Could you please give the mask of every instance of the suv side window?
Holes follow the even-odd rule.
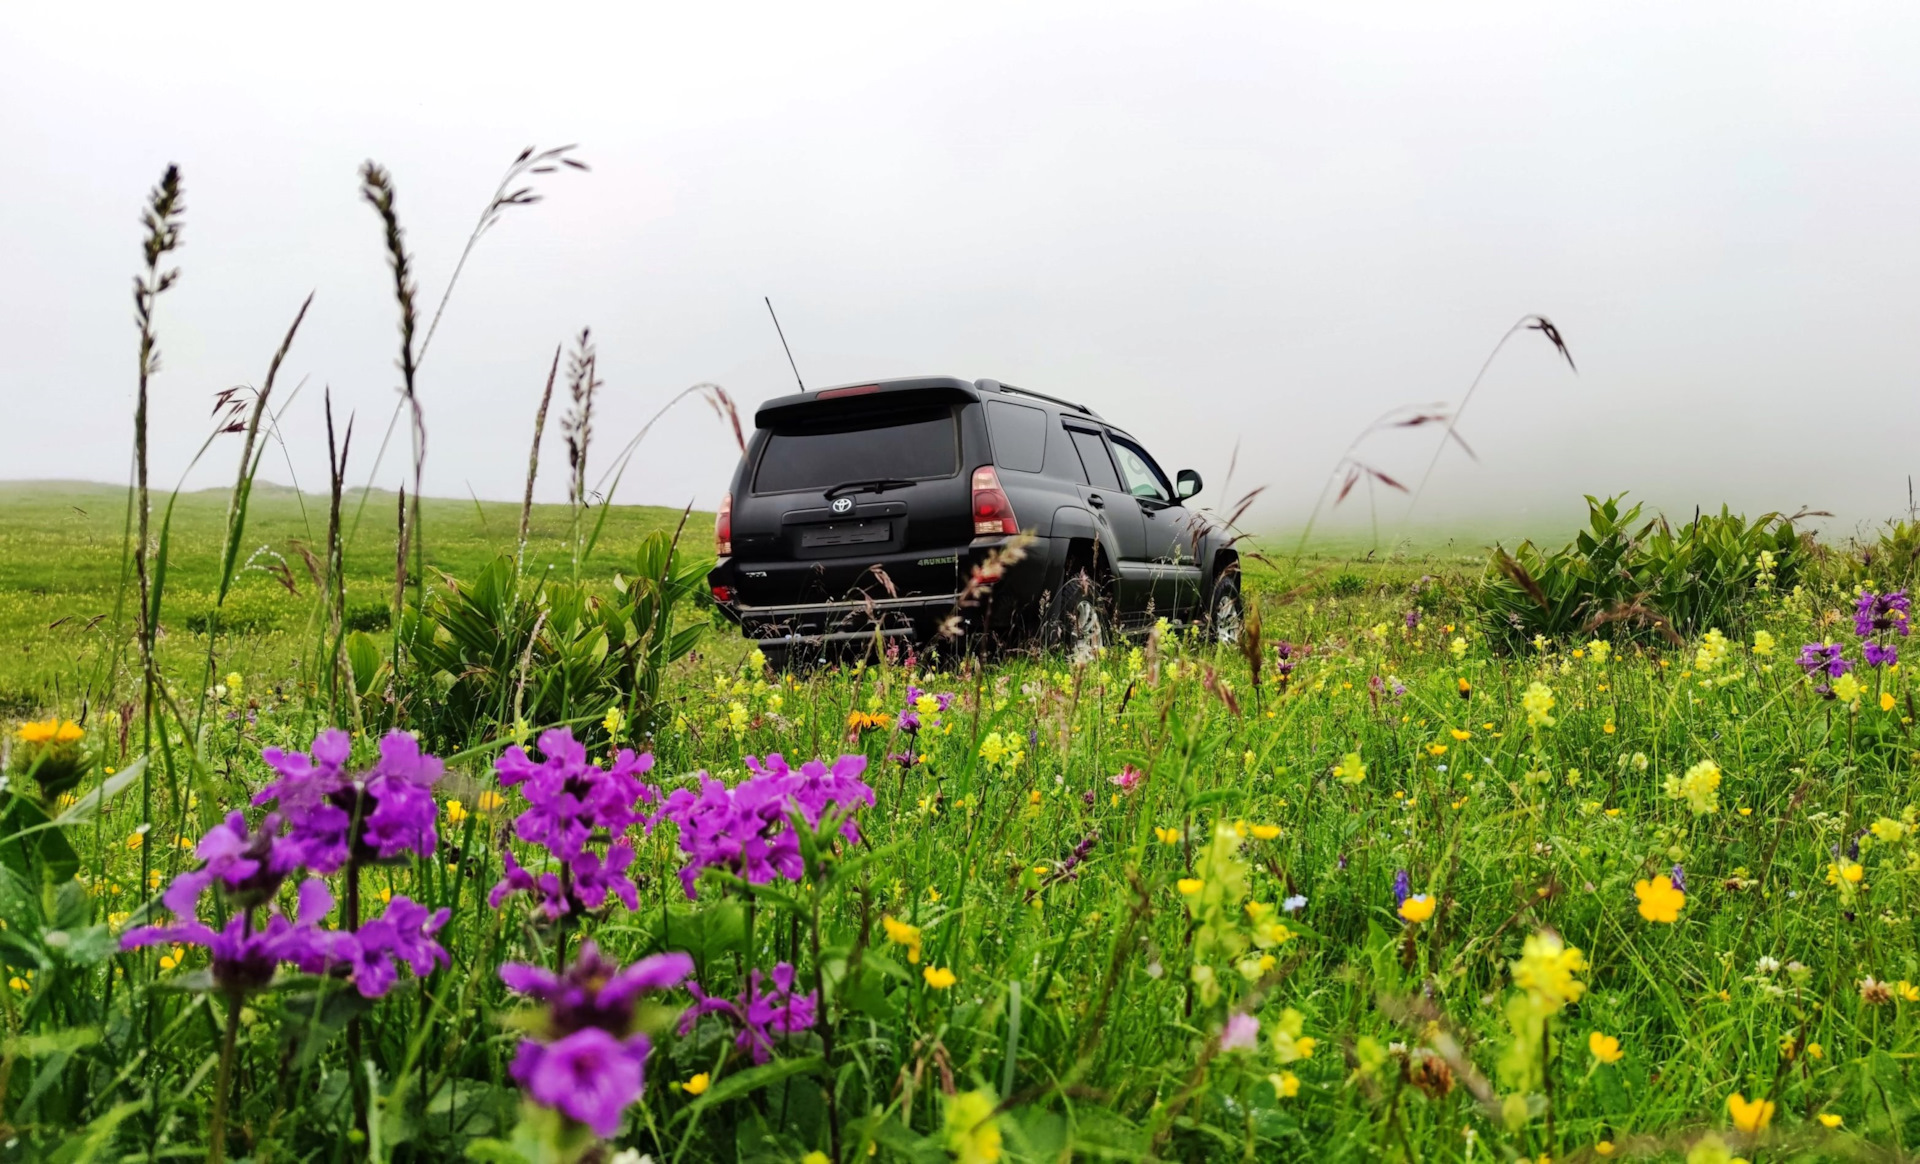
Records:
[[[1113,443],[1117,461],[1128,492],[1135,497],[1167,504],[1172,504],[1172,491],[1157,467],[1143,449],[1115,436]]]
[[[1093,486],[1117,490],[1121,488],[1120,481],[1101,435],[1095,432],[1069,427],[1068,432],[1078,453],[1086,474],[1086,480]]]
[[[1046,447],[1046,412],[1030,406],[995,400],[988,402],[989,425],[997,464],[1004,468],[1026,472],[1039,472],[1043,469]]]

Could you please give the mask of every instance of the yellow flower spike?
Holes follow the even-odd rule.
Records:
[[[1619,1039],[1596,1030],[1589,1033],[1588,1048],[1593,1058],[1603,1064],[1615,1064],[1623,1057]]]
[[[1751,1136],[1767,1129],[1775,1111],[1775,1103],[1764,1099],[1746,1100],[1739,1091],[1728,1096],[1727,1105],[1730,1117],[1736,1129]]]
[[[686,1093],[697,1097],[707,1091],[710,1085],[710,1077],[708,1073],[702,1072],[694,1075],[684,1083],[683,1089]]]
[[[940,967],[929,966],[923,969],[923,979],[930,988],[937,990],[945,990],[953,986],[957,979],[956,975],[949,969]]]
[[[1669,875],[1661,875],[1649,881],[1645,880],[1636,882],[1634,888],[1640,915],[1647,921],[1668,924],[1677,923],[1678,916],[1686,901],[1686,894],[1674,886]]]

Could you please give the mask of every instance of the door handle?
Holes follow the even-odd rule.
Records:
[[[1089,504],[1096,508],[1104,508],[1105,502],[1101,495],[1096,493],[1089,495],[1088,500]]]

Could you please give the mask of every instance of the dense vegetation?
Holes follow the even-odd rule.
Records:
[[[380,738],[411,706],[404,680],[355,710],[329,699],[308,665],[262,645],[300,629],[220,636],[209,690],[186,689],[205,664],[206,634],[169,626],[170,680],[188,723],[163,718],[147,755],[113,699],[79,700],[110,644],[65,654],[73,679],[48,683],[39,662],[15,671],[7,837],[0,838],[7,1118],[18,1152],[74,1158],[207,1154],[217,1117],[227,1152],[253,1159],[561,1158],[606,1143],[669,1159],[1269,1158],[1889,1155],[1916,1135],[1911,1059],[1920,1050],[1911,686],[1887,653],[1905,644],[1903,603],[1861,599],[1858,558],[1811,551],[1793,589],[1765,581],[1681,647],[1620,622],[1510,650],[1488,581],[1428,560],[1253,575],[1262,639],[1224,648],[1157,632],[1093,658],[895,659],[801,675],[772,675],[725,636],[664,667],[654,735],[640,736],[632,702],[556,705],[581,749],[536,722],[474,710],[463,741],[439,724],[444,771]],[[322,778],[295,760],[331,722],[347,725],[349,823],[329,822],[292,786]],[[564,970],[589,994],[619,966],[642,964],[645,990],[597,1007],[518,963]],[[612,607],[645,571],[637,535],[586,589]],[[309,604],[263,576],[261,602],[298,622]],[[178,594],[199,592],[219,557],[184,557]],[[99,605],[83,593],[45,597],[57,618]],[[449,545],[487,532],[442,516]],[[477,547],[448,573],[481,573],[489,556]],[[132,688],[139,668],[123,650],[115,686]],[[236,955],[242,931],[280,944]]]

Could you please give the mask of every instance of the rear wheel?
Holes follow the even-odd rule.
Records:
[[[1110,606],[1099,584],[1084,571],[1068,576],[1055,596],[1047,628],[1047,646],[1063,649],[1077,661],[1089,658],[1106,645],[1111,632]]]
[[[1208,610],[1208,621],[1212,638],[1217,644],[1231,646],[1239,642],[1243,624],[1243,605],[1240,581],[1240,567],[1236,564],[1222,570],[1214,583]]]

